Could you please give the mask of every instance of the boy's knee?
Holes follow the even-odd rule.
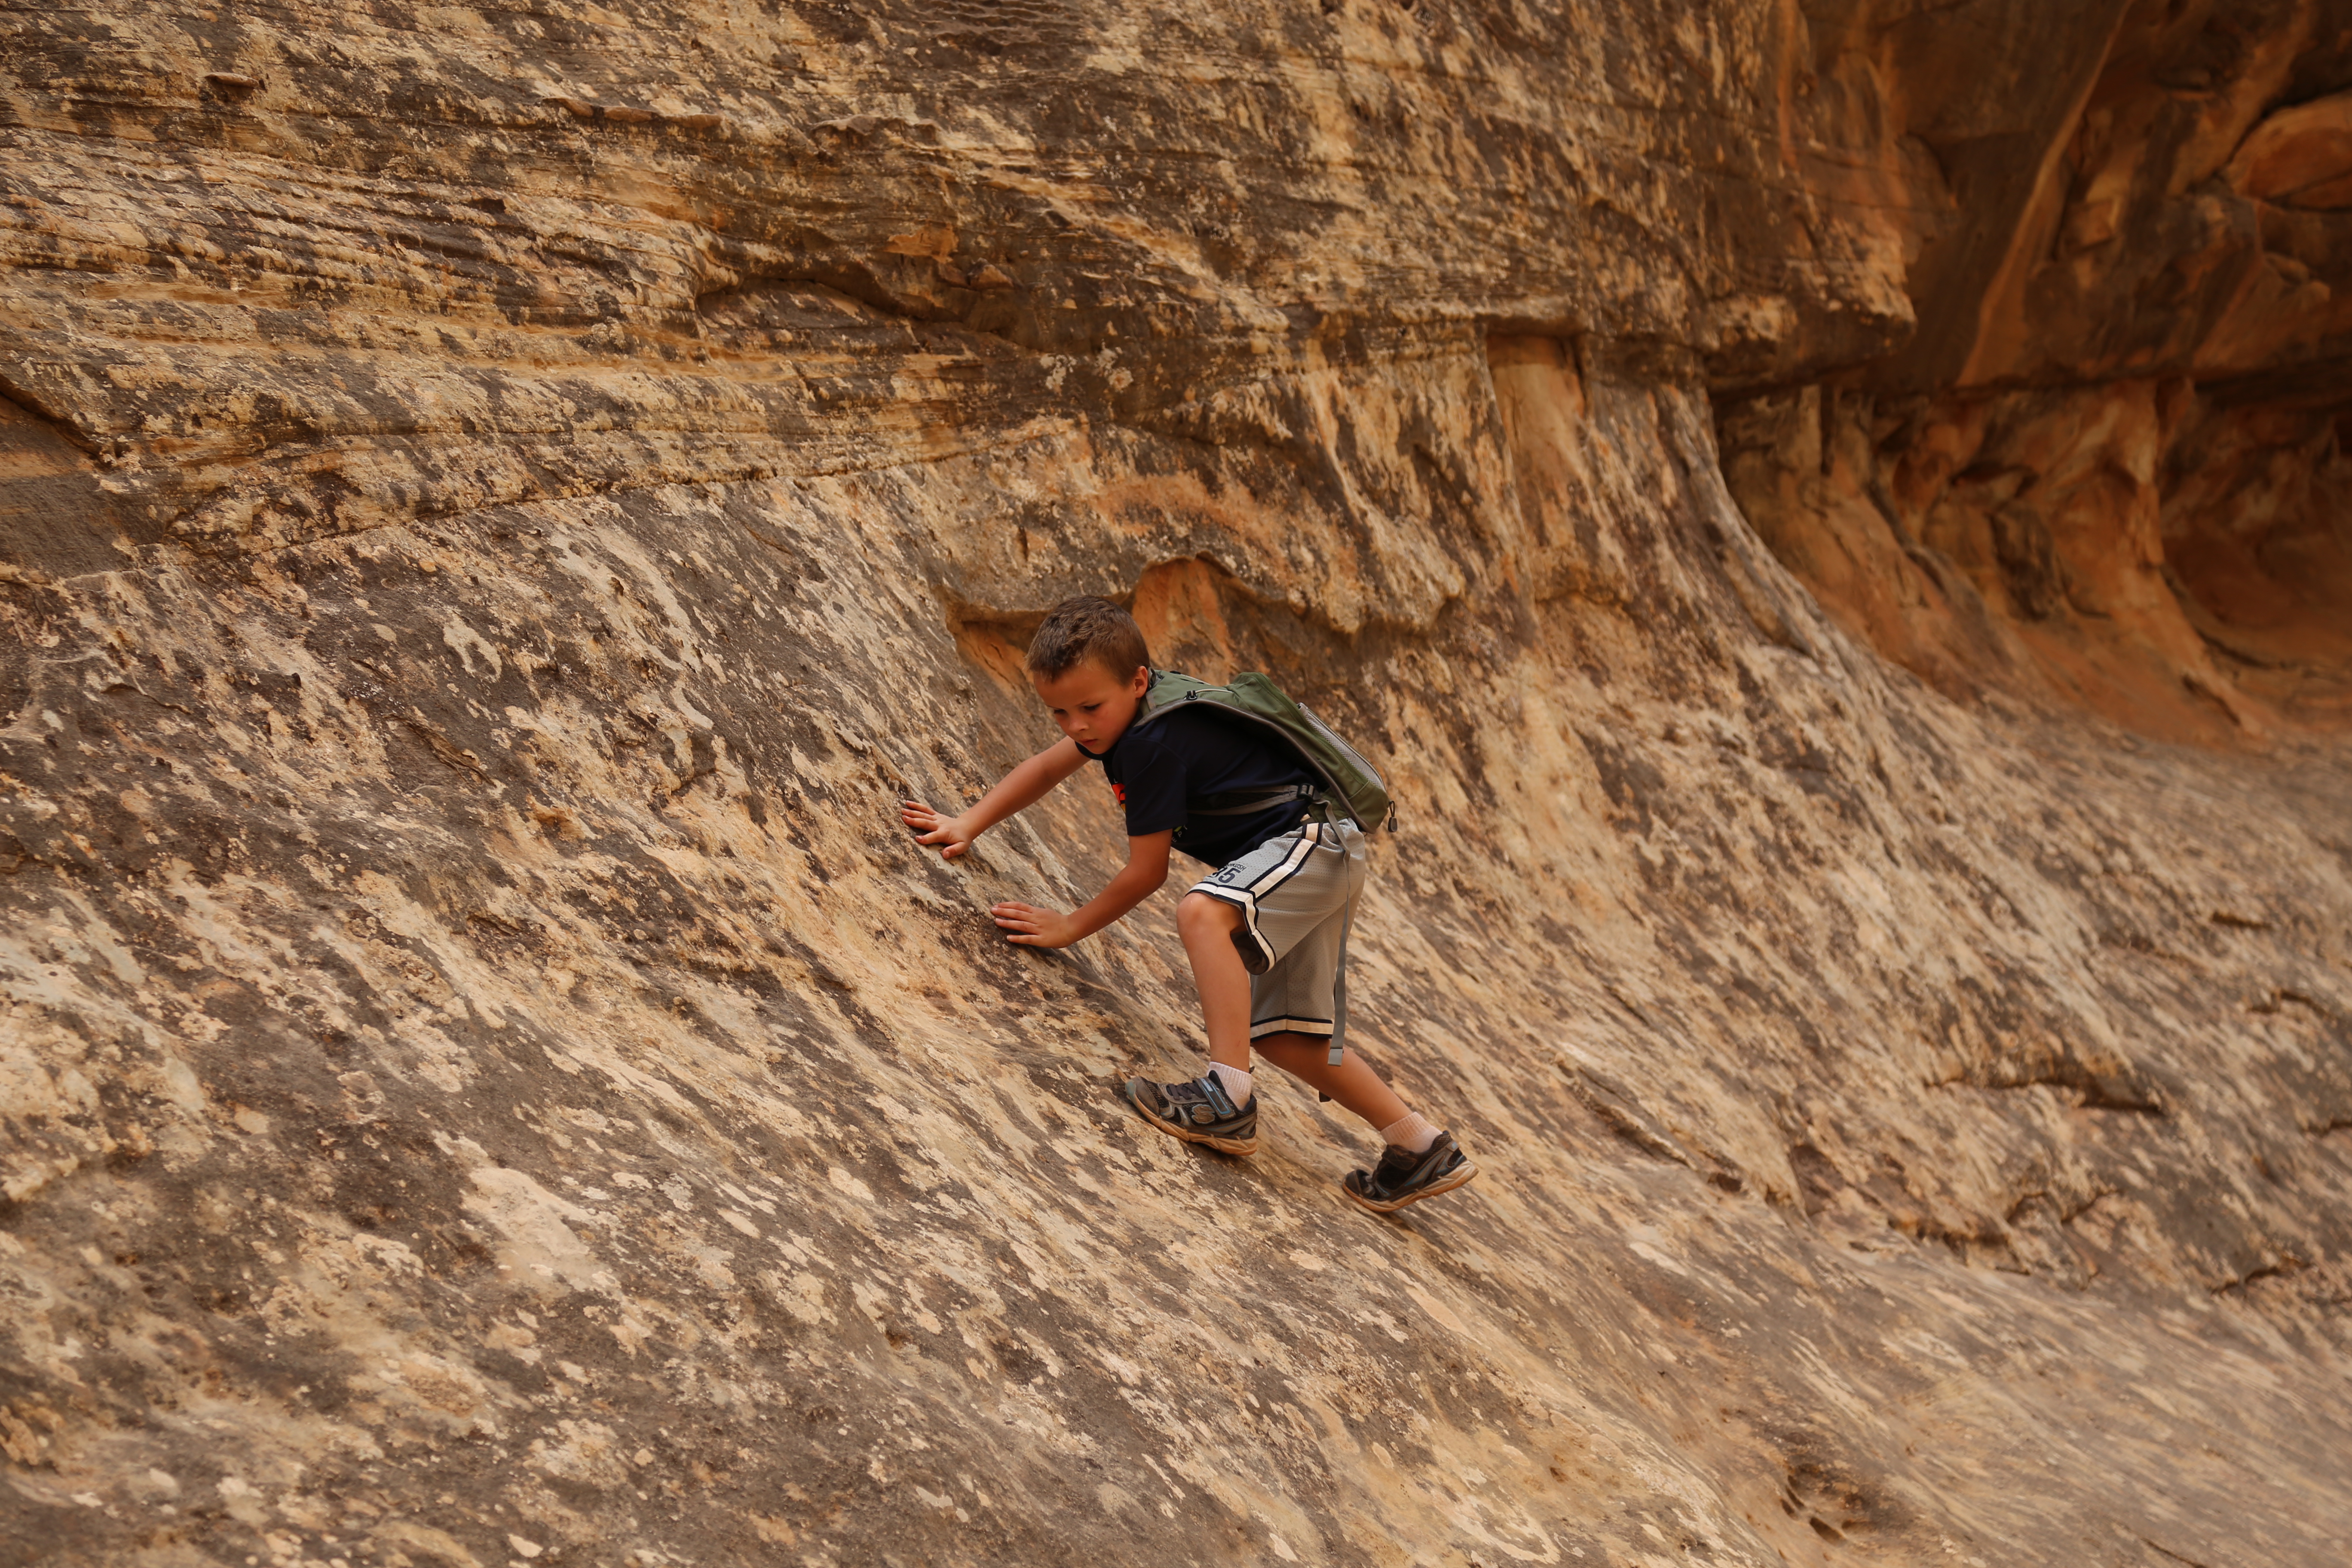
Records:
[[[1241,910],[1223,900],[1198,892],[1190,892],[1180,901],[1178,914],[1180,929],[1200,929],[1213,932],[1230,932],[1241,922]]]

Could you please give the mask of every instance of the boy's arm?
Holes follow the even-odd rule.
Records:
[[[919,801],[902,801],[902,821],[916,832],[918,844],[939,846],[943,858],[959,858],[982,832],[1036,802],[1085,764],[1087,759],[1073,742],[1066,738],[1015,766],[976,804],[957,816],[944,816]]]
[[[1007,940],[1012,943],[1051,948],[1066,947],[1118,921],[1161,886],[1167,879],[1172,831],[1129,837],[1129,861],[1091,901],[1067,915],[1050,910],[1012,902],[994,904],[991,912],[997,924],[1008,932]]]

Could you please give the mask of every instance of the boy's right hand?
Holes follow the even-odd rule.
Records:
[[[919,801],[902,801],[901,820],[916,834],[916,842],[928,846],[938,846],[943,859],[958,858],[967,852],[978,833],[968,828],[961,818],[944,816]]]

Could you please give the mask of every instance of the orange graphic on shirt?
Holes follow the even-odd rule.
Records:
[[[1111,782],[1110,787],[1117,802],[1123,806],[1126,803],[1126,795],[1123,784],[1117,782]]]

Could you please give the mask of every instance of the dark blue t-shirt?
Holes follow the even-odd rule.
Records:
[[[1275,735],[1258,733],[1246,721],[1222,717],[1211,710],[1187,705],[1127,731],[1103,753],[1081,752],[1101,763],[1125,813],[1128,834],[1133,837],[1173,829],[1173,847],[1212,866],[1220,866],[1297,824],[1305,814],[1305,802],[1291,802],[1252,816],[1193,816],[1191,808],[1211,796],[1243,796],[1318,781],[1289,744]]]

